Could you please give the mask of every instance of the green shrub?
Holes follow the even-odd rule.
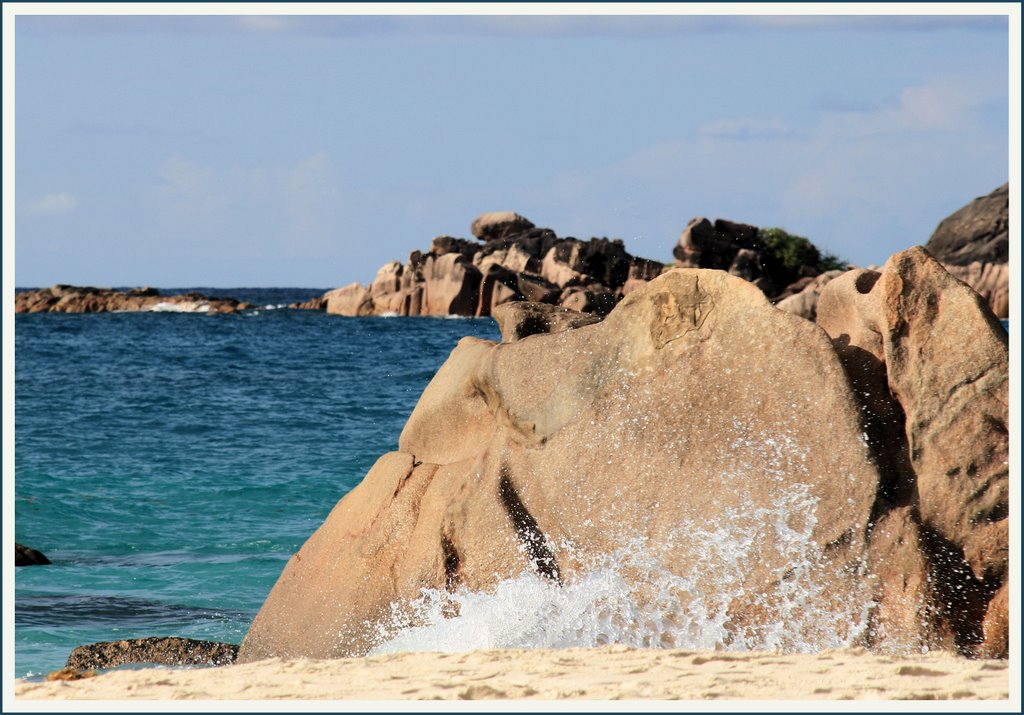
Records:
[[[807,238],[791,234],[780,228],[763,228],[758,230],[758,241],[766,252],[772,255],[788,272],[795,273],[803,266],[813,266],[820,272],[840,268],[845,269],[846,263],[830,253],[821,254],[817,247]]]

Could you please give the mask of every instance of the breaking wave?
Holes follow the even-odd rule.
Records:
[[[683,522],[668,539],[657,545],[642,537],[627,540],[613,553],[589,559],[589,564],[560,584],[531,570],[484,591],[426,589],[411,603],[393,603],[389,619],[377,625],[377,644],[371,654],[406,651],[461,652],[479,649],[564,648],[620,644],[638,648],[673,648],[693,650],[764,650],[798,653],[853,646],[866,630],[871,601],[866,585],[856,598],[843,600],[830,598],[826,563],[811,536],[815,523],[815,501],[799,484],[766,508],[745,508],[722,525],[710,529]],[[771,592],[752,591],[747,578],[752,563],[768,538],[785,566]],[[772,616],[756,624],[737,628],[730,608],[739,601]],[[697,556],[683,575],[665,565],[679,548]],[[550,545],[562,562],[574,558],[571,544]]]

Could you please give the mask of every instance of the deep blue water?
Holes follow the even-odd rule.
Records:
[[[398,435],[424,387],[462,336],[500,337],[493,320],[345,318],[304,311],[263,309],[236,316],[174,314],[20,315],[15,317],[15,540],[43,551],[54,565],[15,569],[16,676],[36,675],[59,669],[74,646],[98,641],[149,636],[183,636],[238,643],[288,559],[323,520],[336,501],[360,481],[378,456],[397,447]],[[278,305],[318,295],[322,290],[198,290],[207,294],[218,292],[261,305]]]

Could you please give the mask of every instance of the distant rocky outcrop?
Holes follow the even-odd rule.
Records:
[[[123,291],[106,288],[85,287],[59,284],[51,287],[17,293],[15,297],[15,313],[94,313],[117,312],[178,312],[216,314],[233,313],[255,307],[230,298],[211,298],[195,293],[165,296],[153,288],[139,288]]]
[[[821,291],[817,326],[775,307],[750,283],[719,270],[674,269],[631,291],[603,321],[594,323],[552,304],[503,305],[495,311],[503,342],[463,338],[425,390],[399,439],[399,451],[384,455],[287,565],[241,644],[240,661],[271,657],[335,657],[361,654],[419,618],[414,604],[428,588],[442,594],[488,591],[504,580],[530,574],[555,586],[577,584],[594,568],[617,564],[639,604],[661,603],[668,620],[655,642],[671,646],[671,625],[717,623],[713,641],[728,648],[831,647],[852,642],[881,650],[944,648],[970,655],[1004,655],[1007,636],[1007,347],[1005,333],[981,300],[918,248],[893,257],[882,272],[856,271],[833,278]]]
[[[78,671],[112,668],[127,664],[152,664],[172,666],[225,665],[234,662],[237,656],[238,645],[174,637],[150,637],[146,638],[95,643],[76,647],[69,656],[64,667]]]
[[[621,241],[595,237],[585,242],[572,237],[560,238],[550,229],[536,227],[531,221],[513,212],[485,213],[472,222],[471,231],[478,241],[444,235],[434,238],[428,252],[413,251],[406,263],[394,261],[382,267],[368,287],[356,283],[325,293],[322,303],[327,313],[349,316],[383,315],[424,316],[462,315],[469,316],[490,316],[497,307],[506,303],[524,301],[560,306],[581,312],[605,315],[636,285],[653,279],[664,269],[663,263],[629,255]],[[293,307],[318,307],[313,304]]]
[[[16,550],[15,567],[38,565],[48,565],[52,563],[43,553],[35,549],[19,543],[15,543]]]
[[[824,255],[807,238],[791,235],[777,228],[763,229],[756,226],[718,219],[713,223],[701,216],[691,220],[683,231],[673,251],[677,267],[720,269],[751,282],[775,302],[799,292],[814,278],[827,271],[848,268],[832,256]]]
[[[972,287],[988,301],[997,317],[1008,318],[1009,286],[1008,248],[1009,244],[1008,184],[1004,184],[988,195],[977,198],[941,222],[925,247],[952,274]]]

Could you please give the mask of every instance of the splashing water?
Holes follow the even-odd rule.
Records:
[[[674,648],[698,650],[772,650],[786,652],[810,652],[853,645],[866,628],[871,601],[866,586],[859,597],[828,605],[829,582],[823,576],[826,563],[812,538],[817,501],[804,485],[793,485],[768,507],[757,508],[748,504],[725,523],[710,529],[685,521],[658,545],[643,536],[628,539],[613,553],[590,559],[561,585],[531,570],[503,581],[487,592],[424,589],[412,603],[392,605],[391,616],[376,626],[378,644],[372,654],[407,651],[460,652],[479,649],[590,647],[616,643],[638,648]],[[785,566],[771,592],[749,592],[747,577],[751,562],[763,549],[769,542]],[[731,623],[730,605],[739,600],[773,614],[769,622],[738,630]],[[677,549],[696,554],[696,566],[678,574],[665,565]],[[549,545],[562,562],[574,557],[577,550],[571,544]]]

